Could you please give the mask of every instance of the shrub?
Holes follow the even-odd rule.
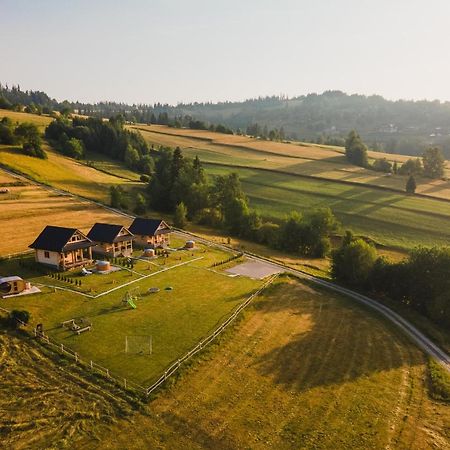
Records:
[[[446,370],[435,360],[432,358],[430,358],[429,363],[430,387],[432,397],[438,400],[441,400],[446,402],[450,402],[450,376]]]
[[[28,324],[30,317],[30,315],[28,311],[24,310],[12,310],[10,314],[10,322],[13,327],[18,328],[24,324]]]

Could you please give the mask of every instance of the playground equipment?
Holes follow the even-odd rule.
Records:
[[[64,328],[68,328],[72,331],[79,335],[84,332],[86,331],[90,331],[92,327],[92,326],[91,322],[87,320],[82,318],[78,318],[78,319],[73,318],[62,322],[62,327]]]
[[[126,293],[122,300],[122,304],[128,305],[129,306],[133,309],[137,309],[136,301],[138,297],[138,293],[139,287],[138,287],[126,292]]]
[[[152,350],[153,344],[151,335],[129,335],[125,337],[125,353],[130,354],[138,354],[145,355],[143,354],[152,355]]]

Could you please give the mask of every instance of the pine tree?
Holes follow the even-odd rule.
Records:
[[[413,175],[410,175],[407,181],[406,186],[406,192],[410,194],[414,194],[416,190],[417,187],[415,179]]]
[[[180,228],[182,229],[186,227],[187,223],[187,209],[183,202],[180,202],[175,209],[174,222],[175,227]]]

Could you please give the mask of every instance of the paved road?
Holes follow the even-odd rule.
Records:
[[[308,281],[347,296],[375,310],[397,326],[414,342],[426,353],[435,358],[450,374],[450,356],[436,345],[413,325],[394,311],[374,300],[368,297],[351,290],[315,277],[299,270],[294,269],[266,258],[246,252],[244,252],[246,257],[272,265],[276,268]],[[49,190],[62,194],[67,195],[89,201],[109,210],[130,218],[135,218],[133,216],[100,203],[86,198],[75,195],[69,192],[54,188],[50,186],[41,184],[25,176],[6,169],[3,166],[2,169],[14,176],[21,178]],[[229,247],[214,242],[200,237],[192,233],[179,231],[180,234],[190,238],[195,238],[198,242],[223,248],[225,250],[230,251]]]

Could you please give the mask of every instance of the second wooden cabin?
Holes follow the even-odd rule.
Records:
[[[95,245],[93,249],[94,253],[95,253],[110,257],[117,257],[122,256],[127,257],[131,257],[133,252],[133,243],[134,235],[125,227],[121,225],[108,224],[104,223],[95,223],[87,235],[90,240],[94,242]]]

